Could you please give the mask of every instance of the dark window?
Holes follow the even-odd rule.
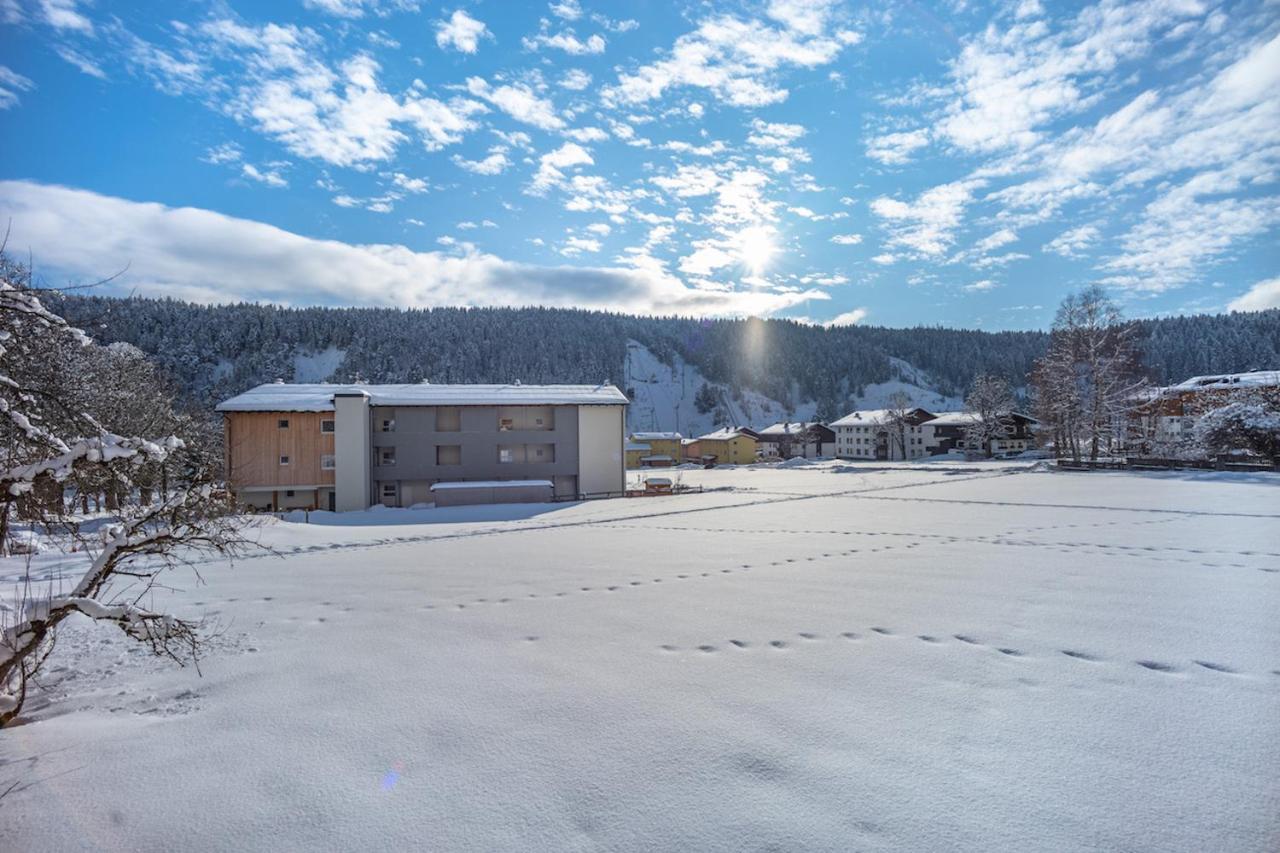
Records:
[[[278,429],[285,429],[289,428],[289,419],[278,419]]]
[[[323,433],[335,433],[335,421],[332,419],[322,419],[320,423],[320,431]]]
[[[282,466],[286,466],[290,464],[290,457],[286,455],[281,455],[279,458],[279,464]]]

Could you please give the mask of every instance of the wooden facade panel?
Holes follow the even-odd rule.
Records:
[[[321,420],[334,420],[333,412],[231,412],[224,415],[228,479],[235,488],[330,485],[334,483],[334,471],[322,469],[322,456],[334,454],[334,433],[321,431]],[[289,465],[279,464],[282,456],[289,456]],[[289,425],[283,429],[278,423],[284,419]]]

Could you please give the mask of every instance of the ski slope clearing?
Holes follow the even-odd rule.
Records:
[[[1164,850],[1274,851],[1280,831],[1280,484],[1273,475],[1045,473],[1022,464],[822,465],[679,471],[702,494],[575,504],[386,511],[266,524],[261,536],[282,554],[199,568],[206,584],[175,574],[179,615],[205,615],[223,625],[198,675],[146,657],[108,627],[78,622],[62,637],[43,692],[30,701],[25,724],[0,732],[0,790],[19,782],[0,803],[0,849],[285,850]],[[55,575],[68,558],[44,553],[34,559]]]

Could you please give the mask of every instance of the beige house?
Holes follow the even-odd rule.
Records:
[[[712,456],[717,464],[750,464],[756,462],[758,457],[758,442],[754,434],[748,430],[726,427],[711,433],[698,437],[695,444],[695,453],[700,460]]]
[[[410,506],[417,504],[567,499],[622,493],[625,487],[623,443],[627,397],[614,386],[434,385],[265,384],[221,403],[227,480],[241,503],[263,509],[314,508],[340,511],[365,509],[371,505]]]

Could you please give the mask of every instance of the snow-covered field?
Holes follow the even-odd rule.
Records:
[[[271,523],[262,534],[282,555],[200,567],[206,584],[175,574],[177,610],[221,623],[200,676],[146,657],[110,628],[78,623],[66,632],[26,724],[0,732],[0,792],[0,850],[293,850],[1277,850],[1280,839],[1280,488],[1273,475],[1044,473],[1019,465],[753,467],[681,473],[704,494],[566,505],[380,512],[318,524]]]

